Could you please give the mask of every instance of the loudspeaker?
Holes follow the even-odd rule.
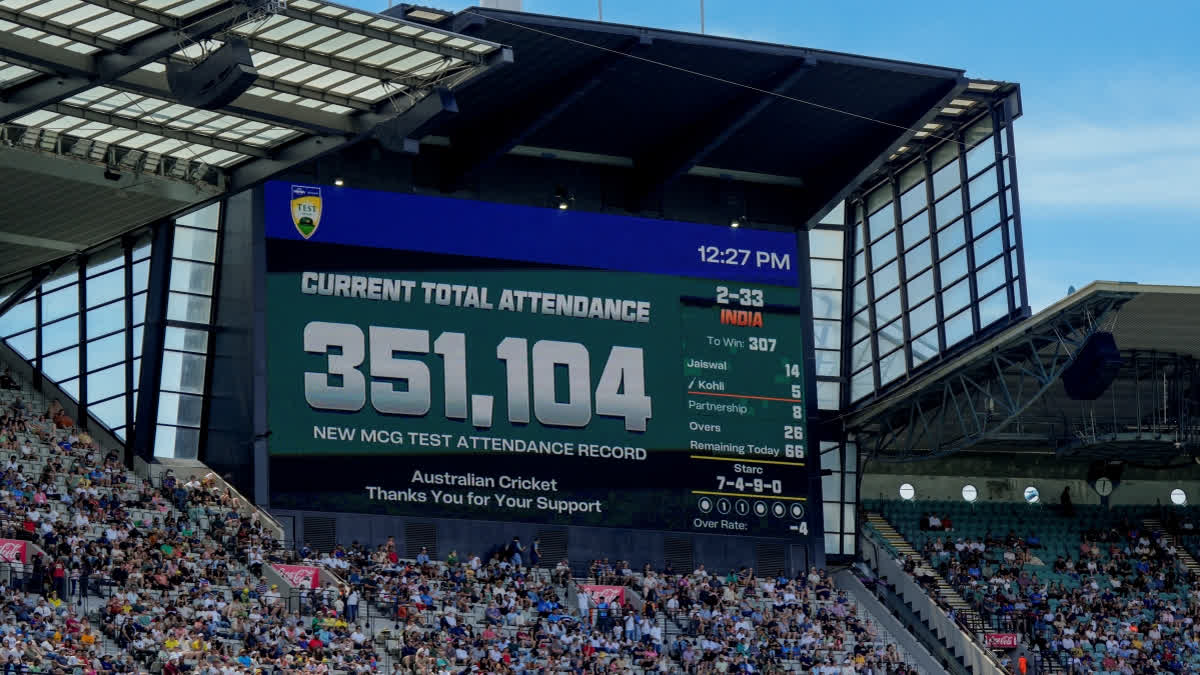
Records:
[[[167,67],[167,78],[170,91],[182,104],[208,110],[216,110],[230,103],[250,88],[258,77],[248,46],[244,40],[230,38],[201,62],[193,66],[184,63],[170,62]]]
[[[1122,361],[1114,336],[1108,332],[1097,332],[1090,336],[1078,353],[1074,362],[1062,373],[1062,380],[1068,397],[1073,400],[1095,400],[1107,390],[1118,374]]]

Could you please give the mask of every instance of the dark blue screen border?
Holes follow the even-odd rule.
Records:
[[[305,240],[293,219],[291,204],[294,195],[311,206],[304,212],[309,218],[314,196],[320,202],[316,229],[310,229],[308,241],[613,270],[738,281],[796,287],[799,279],[796,235],[792,233],[735,228],[661,220],[329,186],[315,186],[272,181],[264,185],[267,238]]]

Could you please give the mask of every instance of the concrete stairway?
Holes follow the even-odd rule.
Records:
[[[933,581],[938,598],[955,611],[963,624],[973,627],[974,632],[983,632],[983,619],[942,576],[930,567],[920,552],[915,549],[891,524],[888,520],[878,513],[866,512],[867,522],[904,558],[912,557],[918,560],[918,570]]]
[[[839,589],[848,590],[860,612],[872,618],[875,622],[881,638],[887,642],[896,644],[900,648],[904,663],[916,670],[919,675],[940,674],[946,672],[936,659],[911,631],[907,629],[897,616],[893,615],[872,591],[867,589],[852,570],[843,570],[833,574],[834,582]]]
[[[1160,534],[1169,545],[1175,546],[1176,552],[1176,556],[1195,577],[1200,578],[1200,564],[1172,534],[1168,533],[1161,522],[1158,519],[1148,518],[1142,521],[1143,524],[1149,531]]]

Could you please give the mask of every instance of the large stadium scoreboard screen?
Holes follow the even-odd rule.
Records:
[[[278,508],[671,530],[801,538],[809,533],[809,468],[798,259],[795,234],[321,186],[269,183],[265,188],[270,481],[271,505]]]

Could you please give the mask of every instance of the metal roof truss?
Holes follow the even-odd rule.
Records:
[[[0,135],[21,147],[158,173],[219,186],[249,186],[231,172],[258,161],[278,172],[365,136],[402,115],[438,114],[446,110],[441,99],[431,107],[416,105],[437,88],[451,88],[486,68],[511,61],[511,50],[492,43],[413,23],[314,0],[269,4],[267,0],[0,0]],[[234,37],[248,42],[259,77],[252,89],[218,112],[178,105],[165,77],[167,60],[199,63],[219,42]],[[240,174],[269,177],[270,173],[256,167]],[[425,119],[407,125],[418,129]]]
[[[944,378],[934,381],[893,406],[888,406],[849,430],[859,438],[859,447],[868,450],[872,458],[882,461],[910,461],[934,458],[956,453],[988,440],[996,440],[1057,382],[1089,337],[1104,327],[1129,297],[1105,297],[1100,305],[1086,307],[1086,311],[1065,312],[1035,327],[1020,338],[998,347],[976,362],[957,368]]]

